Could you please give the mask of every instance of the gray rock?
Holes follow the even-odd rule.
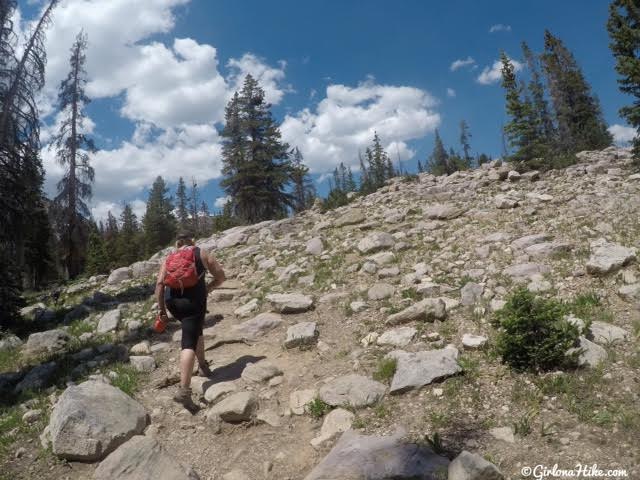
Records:
[[[372,253],[393,247],[395,243],[395,239],[391,234],[384,232],[372,232],[360,241],[357,245],[358,250],[363,254]]]
[[[417,329],[412,327],[400,327],[385,332],[377,338],[376,344],[384,346],[388,345],[396,347],[404,347],[411,343],[411,342],[417,333]]]
[[[315,256],[322,254],[324,247],[322,239],[319,237],[314,237],[307,242],[305,252]]]
[[[292,348],[312,345],[316,342],[319,335],[317,328],[316,322],[302,322],[288,328],[285,343],[285,348]]]
[[[319,389],[319,398],[326,403],[332,406],[350,406],[354,408],[361,408],[375,404],[379,400],[383,397],[386,391],[386,387],[382,384],[361,375],[353,374],[349,374],[337,378],[330,381]]]
[[[636,302],[640,301],[640,283],[633,283],[628,285],[624,285],[617,291],[620,297],[629,302]]]
[[[444,300],[440,298],[427,298],[397,313],[390,315],[385,322],[389,325],[396,325],[410,322],[416,320],[424,320],[428,321],[441,320],[445,320],[447,313],[446,304]]]
[[[543,275],[550,271],[549,267],[545,265],[536,263],[524,263],[513,265],[504,269],[503,274],[507,275],[517,282],[522,282],[530,280],[536,276]]]
[[[507,195],[499,194],[494,199],[495,204],[498,209],[511,209],[516,208],[519,204],[519,200],[511,196]]]
[[[249,316],[253,312],[258,309],[259,305],[258,303],[258,299],[254,298],[250,300],[250,301],[234,310],[234,314],[240,318],[245,318]]]
[[[23,308],[20,311],[20,315],[25,319],[29,321],[45,321],[51,319],[53,312],[47,309],[44,303],[38,302],[40,303],[33,304]]]
[[[90,462],[100,460],[135,435],[142,433],[147,424],[147,416],[144,407],[120,390],[103,382],[87,381],[79,385],[68,387],[60,397],[53,409],[49,425],[52,442],[53,453],[65,459]]]
[[[208,410],[206,417],[217,417],[226,422],[241,422],[251,420],[257,408],[257,398],[255,392],[248,392],[244,391],[233,394],[225,398]]]
[[[97,329],[97,333],[102,334],[116,331],[118,327],[120,320],[121,316],[121,312],[118,308],[107,312],[103,314],[98,323]]]
[[[457,364],[458,350],[453,347],[448,347],[443,349],[415,352],[411,353],[399,350],[391,352],[384,358],[392,358],[397,360],[396,371],[392,380],[390,388],[390,393],[401,393],[415,388],[419,388],[432,382],[458,373],[462,371],[461,367]]]
[[[315,389],[307,389],[303,390],[298,390],[291,392],[289,399],[289,407],[292,413],[296,415],[303,415],[306,410],[306,406],[315,399],[318,395],[318,391]]]
[[[136,344],[132,347],[131,346],[130,352],[135,355],[147,355],[151,353],[151,349],[149,340],[145,340],[141,342]]]
[[[578,365],[588,367],[595,367],[608,358],[606,350],[602,347],[582,336],[579,339],[580,343],[579,347],[569,349],[566,353],[569,355],[581,350],[581,352],[578,358]]]
[[[142,278],[151,276],[157,274],[160,267],[160,262],[156,261],[140,261],[136,262],[130,266],[131,270],[131,274],[134,279]]]
[[[509,171],[507,175],[507,179],[511,182],[516,182],[520,180],[521,176],[519,172],[512,170],[513,171]]]
[[[54,329],[42,332],[34,333],[29,336],[24,348],[24,353],[27,355],[34,355],[46,353],[56,353],[62,351],[71,339],[71,337],[63,330]]]
[[[249,339],[255,339],[265,334],[269,331],[279,326],[282,322],[282,318],[280,315],[273,313],[261,313],[255,317],[238,325],[233,326],[233,331],[242,336]]]
[[[587,274],[596,275],[604,275],[615,272],[635,259],[635,251],[615,243],[606,242],[605,240],[601,239],[591,243],[591,256],[586,265]]]
[[[136,435],[119,447],[115,451],[99,464],[94,473],[94,480],[155,480],[159,479],[166,480],[198,480],[199,476],[188,466],[183,464],[176,458],[155,439],[151,436]]]
[[[8,350],[19,347],[23,344],[22,340],[18,337],[12,334],[5,335],[0,342],[0,352]]]
[[[107,285],[118,285],[127,280],[131,279],[132,275],[131,269],[128,267],[123,267],[112,271],[107,280]]]
[[[35,410],[27,410],[22,417],[22,421],[28,424],[30,424],[34,423],[39,420],[42,416],[42,410],[38,409],[33,409]]]
[[[210,386],[204,390],[204,398],[206,402],[210,403],[214,403],[230,393],[233,393],[237,391],[237,385],[233,382],[224,382],[216,383]]]
[[[474,305],[481,300],[484,289],[484,285],[478,284],[479,283],[467,282],[461,290],[461,304],[466,306],[470,306]]]
[[[370,300],[380,300],[385,299],[390,297],[394,295],[395,290],[393,286],[389,284],[385,283],[376,283],[368,290],[367,295]]]
[[[571,245],[567,243],[561,242],[543,242],[537,244],[531,245],[525,248],[525,252],[529,255],[537,258],[546,257],[563,253],[569,252],[571,249]]]
[[[239,231],[232,231],[220,239],[217,245],[217,248],[221,249],[234,247],[246,243],[248,239],[248,235],[244,231],[245,227],[239,227]]]
[[[395,261],[396,257],[393,252],[386,251],[382,251],[368,257],[367,256],[367,260],[375,263],[376,265],[381,266],[387,265]]]
[[[487,337],[470,334],[464,334],[462,338],[462,343],[465,348],[470,349],[475,349],[482,348],[488,342]]]
[[[594,343],[606,345],[620,343],[626,340],[629,335],[627,331],[614,325],[599,321],[593,321],[590,328]]]
[[[150,372],[156,369],[156,362],[152,356],[130,356],[129,359],[131,364],[136,371],[141,372]]]
[[[37,366],[31,369],[27,375],[16,385],[15,392],[18,394],[22,392],[31,390],[36,391],[41,390],[49,386],[53,377],[57,371],[58,367],[55,362],[49,362]]]
[[[549,234],[543,233],[537,234],[532,234],[521,237],[511,242],[510,246],[515,249],[522,250],[533,245],[542,243],[547,241],[552,238]]]
[[[274,309],[280,313],[286,314],[293,313],[299,313],[307,311],[313,308],[314,304],[313,298],[307,295],[292,293],[285,293],[283,294],[276,293],[267,295],[266,299],[273,305]]]
[[[324,417],[323,422],[319,436],[311,440],[312,446],[317,448],[325,442],[334,438],[337,434],[345,432],[351,428],[355,415],[350,411],[340,408],[336,408]]]
[[[339,227],[357,224],[363,222],[365,218],[364,212],[360,209],[356,208],[352,208],[335,220],[334,226]]]
[[[448,220],[456,218],[462,215],[465,211],[465,210],[454,205],[448,204],[436,204],[426,209],[424,213],[425,217],[429,219]]]
[[[446,475],[449,460],[444,457],[437,455],[429,449],[415,444],[405,443],[402,438],[406,434],[401,431],[392,436],[364,436],[350,430],[344,433],[329,454],[306,476],[304,480],[386,480],[390,479],[401,480],[433,480],[443,473]]]
[[[497,440],[504,441],[504,442],[513,444],[515,441],[514,431],[513,431],[512,427],[496,427],[489,430],[489,434]]]
[[[241,377],[248,382],[258,383],[267,381],[274,377],[282,374],[282,371],[276,366],[267,360],[263,360],[256,363],[249,363],[242,372]]]

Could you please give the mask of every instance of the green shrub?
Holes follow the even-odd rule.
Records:
[[[526,289],[520,288],[509,297],[505,306],[501,311],[497,312],[494,322],[500,329],[496,344],[497,351],[502,356],[502,360],[516,370],[529,370],[534,371],[549,370],[574,365],[579,352],[566,356],[567,350],[577,345],[580,333],[579,328],[565,320],[566,306],[561,302],[537,297]]]
[[[111,366],[110,369],[118,375],[112,379],[112,385],[117,388],[118,388],[128,395],[133,396],[138,390],[140,386],[140,376],[142,375],[129,364],[118,363]]]
[[[397,366],[397,360],[393,358],[387,358],[380,360],[376,371],[373,375],[373,378],[378,381],[389,381],[395,374]]]
[[[319,398],[316,398],[310,402],[306,406],[307,410],[312,417],[316,418],[321,418],[327,413],[331,411],[331,406]]]

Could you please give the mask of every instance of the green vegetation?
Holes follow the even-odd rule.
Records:
[[[537,297],[526,289],[520,287],[508,299],[504,308],[495,314],[494,323],[499,329],[496,345],[497,352],[502,356],[502,360],[516,370],[542,371],[574,365],[577,358],[578,351],[567,357],[567,350],[577,345],[580,330],[565,319],[566,307],[560,302]]]
[[[141,373],[135,370],[130,364],[119,363],[110,366],[110,370],[114,371],[117,375],[111,382],[113,386],[118,388],[128,395],[133,396],[138,390],[140,386]]]
[[[397,366],[397,360],[393,358],[382,358],[379,362],[376,370],[373,375],[373,378],[378,381],[385,381],[387,382],[391,380],[395,374]]]
[[[315,398],[315,399],[308,403],[306,407],[307,410],[311,416],[317,419],[322,417],[333,409],[331,406],[319,398]]]
[[[424,440],[434,452],[439,455],[443,455],[445,453],[445,449],[443,444],[442,439],[438,432],[434,432],[432,436],[425,435]]]

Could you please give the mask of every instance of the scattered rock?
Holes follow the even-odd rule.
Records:
[[[599,321],[593,321],[590,328],[594,343],[606,345],[620,343],[627,339],[629,335],[627,331],[614,325]]]
[[[441,298],[427,298],[397,313],[390,315],[385,322],[389,325],[396,325],[406,323],[417,320],[424,320],[428,321],[441,320],[445,320],[447,313],[446,302]]]
[[[340,227],[357,224],[362,222],[366,219],[364,213],[361,209],[353,208],[342,215],[334,222],[334,226]]]
[[[238,316],[240,318],[245,318],[249,316],[253,312],[258,309],[259,305],[258,303],[258,299],[254,298],[248,302],[240,307],[239,307],[234,311],[234,315]]]
[[[306,410],[306,406],[315,399],[318,395],[318,391],[315,389],[308,389],[304,390],[300,390],[294,391],[290,394],[289,407],[292,413],[296,415],[303,415]]]
[[[131,269],[128,267],[123,267],[112,271],[107,280],[107,285],[118,285],[127,280],[131,279],[132,275]]]
[[[355,415],[351,412],[341,408],[336,408],[326,415],[323,422],[319,436],[311,440],[311,445],[315,448],[319,447],[325,442],[334,438],[337,434],[345,432],[351,428]]]
[[[244,322],[238,325],[233,326],[233,331],[242,336],[249,339],[255,339],[265,334],[269,331],[279,326],[282,322],[282,318],[280,315],[273,313],[261,313],[252,319]]]
[[[211,403],[216,403],[220,399],[229,393],[233,393],[237,391],[237,385],[233,382],[230,381],[226,382],[215,383],[204,390],[204,398],[206,402]]]
[[[257,408],[257,398],[255,392],[237,392],[225,398],[210,408],[206,414],[207,417],[218,417],[223,421],[233,423],[247,421],[251,420]]]
[[[430,207],[426,209],[424,213],[426,218],[430,219],[447,220],[453,219],[459,217],[465,212],[464,209],[448,204],[438,204]]]
[[[53,377],[57,371],[58,367],[55,362],[49,362],[37,366],[31,369],[27,375],[16,385],[15,392],[18,394],[22,392],[31,390],[36,391],[41,390],[49,386]]]
[[[398,347],[405,347],[411,342],[417,333],[417,329],[412,327],[402,327],[394,329],[385,332],[377,338],[377,344],[382,346],[387,345]]]
[[[504,477],[497,467],[477,454],[473,454],[467,451],[463,451],[449,464],[448,473],[448,480],[503,480]]]
[[[322,239],[319,237],[315,237],[307,242],[305,252],[315,256],[321,255],[323,251],[324,247]]]
[[[462,371],[461,367],[457,364],[458,350],[453,347],[448,347],[443,349],[432,350],[409,353],[401,350],[394,351],[387,354],[385,358],[392,358],[397,361],[396,370],[390,386],[390,393],[395,394],[404,392],[415,388],[419,388],[432,382],[458,373]]]
[[[152,356],[130,356],[129,359],[131,364],[136,371],[141,372],[150,372],[156,369],[156,362]]]
[[[350,406],[354,408],[361,408],[375,404],[380,399],[384,396],[386,389],[384,385],[361,375],[353,374],[349,374],[337,378],[330,381],[319,389],[319,398],[326,403],[332,406]]]
[[[302,322],[288,328],[285,343],[285,347],[288,348],[302,347],[312,345],[316,342],[319,335],[316,324],[316,322]]]
[[[393,286],[389,284],[385,283],[376,283],[368,290],[367,295],[370,300],[380,300],[385,299],[390,297],[394,295],[395,290]]]
[[[12,334],[5,335],[0,342],[0,352],[8,350],[19,347],[23,344],[22,340],[18,337]]]
[[[42,332],[33,333],[28,338],[24,348],[24,353],[27,355],[35,355],[47,353],[56,353],[62,351],[71,339],[71,337],[63,330],[54,329]]]
[[[198,480],[199,476],[188,466],[183,464],[166,449],[152,436],[136,435],[119,447],[115,451],[99,464],[94,473],[94,480],[154,480],[158,479],[167,480]]]
[[[360,241],[357,246],[358,250],[362,253],[366,254],[393,247],[395,243],[394,237],[388,233],[384,232],[372,232]]]
[[[477,349],[481,348],[487,344],[487,338],[483,336],[479,336],[471,334],[464,334],[462,339],[462,343],[465,348],[470,349]]]
[[[283,314],[299,313],[307,311],[313,308],[314,302],[312,297],[307,295],[291,293],[285,294],[276,294],[268,294],[266,298],[271,303],[276,311]]]
[[[53,409],[49,425],[53,453],[68,460],[87,461],[91,462],[100,460],[135,435],[142,433],[147,424],[147,416],[144,407],[120,390],[103,382],[87,381],[79,385],[68,387],[60,397]]]
[[[635,259],[635,251],[615,243],[611,243],[601,239],[591,243],[591,256],[586,265],[587,274],[596,275],[604,275],[612,273],[618,270]]]
[[[582,350],[578,358],[578,366],[595,367],[608,358],[606,350],[602,347],[582,336],[579,339],[580,343],[579,347],[572,348],[567,351],[567,356],[577,351]]]
[[[103,314],[99,321],[97,329],[97,333],[102,334],[116,331],[121,317],[121,311],[118,309],[114,309]]]
[[[242,372],[241,377],[246,381],[256,383],[265,382],[274,377],[282,374],[282,371],[277,367],[267,360],[262,360],[256,363],[249,363]]]
[[[489,430],[489,434],[498,440],[513,444],[515,441],[514,431],[513,431],[512,427],[496,427]]]
[[[135,355],[147,355],[151,353],[151,348],[149,340],[145,340],[135,345],[131,348],[130,352]]]
[[[483,285],[471,282],[467,282],[461,290],[461,304],[467,306],[471,306],[476,304],[482,297],[484,291],[484,287]]]
[[[523,282],[531,279],[537,275],[544,275],[550,271],[549,267],[545,265],[536,263],[523,263],[510,266],[503,270],[503,274],[507,275],[517,282]]]

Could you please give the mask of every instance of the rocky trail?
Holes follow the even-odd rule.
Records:
[[[232,229],[197,243],[212,250],[231,279],[210,295],[205,330],[206,357],[214,374],[211,378],[193,377],[192,388],[201,409],[194,416],[171,401],[178,379],[179,325],[174,321],[163,335],[149,330],[155,312],[148,284],[166,251],[126,268],[67,287],[57,300],[66,306],[61,324],[54,325],[60,315],[47,299],[23,311],[24,316],[42,329],[25,339],[7,336],[0,343],[4,357],[16,359],[0,375],[0,392],[21,404],[0,417],[1,441],[0,478],[296,480],[379,479],[518,479],[524,466],[594,464],[605,469],[625,468],[628,478],[640,478],[640,343],[640,272],[636,258],[640,228],[640,174],[633,174],[628,150],[612,148],[578,154],[581,163],[560,171],[519,174],[496,161],[479,169],[443,177],[422,174],[414,179],[396,179],[379,191],[325,214],[316,209],[292,218]],[[536,374],[515,372],[500,362],[493,349],[497,332],[490,319],[519,284],[544,297],[561,299],[572,304],[572,322],[592,321],[589,336],[581,338],[580,369]],[[137,372],[137,388],[123,388],[130,372]]]

